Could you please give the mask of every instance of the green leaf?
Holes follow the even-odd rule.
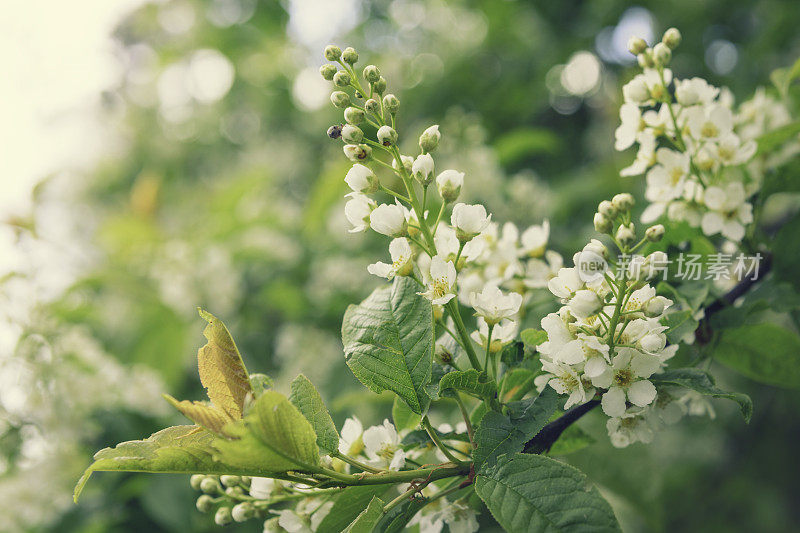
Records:
[[[371,500],[368,505],[349,526],[345,529],[343,533],[371,533],[376,525],[383,515],[383,507],[384,503],[375,495]]]
[[[553,456],[562,456],[576,452],[596,442],[594,438],[575,424],[568,426],[548,451],[547,454]]]
[[[315,533],[339,533],[350,525],[368,505],[372,501],[373,497],[379,497],[387,491],[387,487],[384,485],[368,486],[356,486],[345,488],[337,498],[333,506],[330,511],[320,523]]]
[[[574,533],[581,532],[603,533],[621,531],[616,518],[610,506],[589,482],[584,474],[572,467],[547,457],[527,454],[517,454],[503,459],[497,464],[480,472],[475,479],[475,491],[486,504],[494,517],[506,531],[515,533],[566,532]]]
[[[317,437],[311,424],[286,397],[274,391],[268,391],[259,397],[242,422],[226,426],[225,433],[233,439],[218,439],[213,443],[219,454],[215,458],[227,464],[243,468],[253,468],[277,472],[295,469],[312,469],[320,464],[319,449],[316,442]]]
[[[738,403],[745,421],[749,422],[752,415],[753,407],[752,400],[745,394],[732,392],[728,392],[716,387],[713,376],[703,370],[695,368],[681,368],[677,369],[668,370],[664,373],[651,376],[651,381],[655,384],[667,384],[676,385],[688,388],[705,395],[717,398],[725,398]]]
[[[395,397],[393,402],[392,413],[394,424],[398,431],[403,430],[413,430],[420,426],[421,420],[421,415],[417,414],[410,410],[406,403],[399,399],[399,397]]]
[[[180,473],[197,473],[210,474],[221,473],[259,475],[254,471],[248,474],[214,461],[212,443],[216,436],[212,433],[193,425],[185,425],[166,428],[152,435],[148,439],[123,442],[112,448],[106,448],[99,451],[94,455],[94,462],[87,468],[75,487],[74,498],[76,502],[92,473],[96,471],[122,471]]]
[[[800,250],[800,215],[797,215],[790,221],[785,224],[777,233],[770,246],[774,251],[773,266],[774,275],[780,281],[785,281],[791,283],[796,290],[800,291],[800,276],[797,275],[797,263],[798,255],[797,251]]]
[[[795,121],[763,134],[755,140],[758,146],[756,155],[763,155],[774,151],[782,146],[786,142],[796,137],[800,130],[800,121]]]
[[[723,330],[720,335],[718,343],[713,355],[714,359],[756,381],[788,388],[800,388],[800,337],[795,333],[776,324],[762,323]]]
[[[502,455],[521,451],[527,441],[534,437],[547,423],[551,416],[564,402],[552,387],[546,387],[538,397],[508,404],[508,410],[509,416],[505,416],[495,411],[488,411],[483,417],[475,435],[476,449],[473,455],[473,459],[476,469],[486,465],[491,465]]]
[[[391,286],[376,289],[361,305],[348,307],[344,317],[342,333],[346,362],[356,377],[372,391],[378,393],[384,390],[391,390],[404,400],[415,414],[424,414],[430,402],[424,386],[430,381],[433,349],[433,312],[429,301],[416,294],[417,288],[416,282],[406,277],[398,277]]]
[[[308,378],[301,373],[291,384],[290,402],[295,405],[311,425],[317,437],[316,442],[320,449],[327,453],[337,451],[339,443],[339,435],[335,425],[318,391]]]
[[[534,388],[534,379],[537,373],[526,368],[515,368],[506,373],[502,382],[499,397],[501,403],[507,403],[517,401],[523,398],[529,392]]]
[[[462,391],[471,395],[483,398],[494,398],[497,392],[497,387],[495,382],[489,378],[485,372],[480,372],[475,369],[470,369],[465,371],[455,371],[445,374],[441,379],[439,383],[439,395],[443,395],[446,391]]]
[[[522,331],[520,335],[522,340],[524,344],[527,348],[531,349],[539,345],[548,340],[548,337],[546,332],[542,330],[533,328],[529,328]]]
[[[668,328],[665,334],[670,343],[677,344],[683,339],[686,334],[693,332],[697,329],[699,323],[694,317],[694,311],[686,310],[672,312],[663,316],[660,323]]]
[[[424,498],[416,498],[412,500],[406,501],[388,511],[376,525],[373,531],[379,533],[398,533],[405,530],[408,523],[417,513],[423,507],[429,502]]]

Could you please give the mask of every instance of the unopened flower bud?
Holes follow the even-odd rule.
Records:
[[[372,152],[371,148],[367,145],[363,144],[347,144],[342,148],[347,158],[354,162],[360,162],[370,159]]]
[[[374,99],[369,99],[364,103],[365,111],[374,114],[380,114],[380,105],[378,101]]]
[[[616,234],[616,238],[619,243],[623,245],[630,245],[635,241],[636,237],[635,229],[634,225],[631,223],[627,225],[624,224],[619,227]]]
[[[377,82],[380,78],[380,71],[377,66],[373,65],[367,65],[363,70],[363,76],[368,82],[372,83]]]
[[[200,489],[207,494],[215,494],[221,491],[221,487],[219,483],[215,478],[209,476],[204,478],[200,485]]]
[[[325,48],[324,53],[325,58],[329,61],[335,61],[339,60],[342,52],[340,48],[334,45],[330,45]]]
[[[439,174],[436,179],[437,187],[439,194],[446,203],[450,203],[456,200],[460,194],[464,179],[464,173],[452,169],[448,169]]]
[[[358,54],[355,49],[351,47],[348,47],[343,50],[341,57],[343,61],[351,65],[355,64],[358,60]]]
[[[238,486],[241,480],[241,476],[227,475],[222,475],[220,478],[221,483],[227,487],[231,487]]]
[[[596,239],[591,239],[591,241],[585,245],[582,251],[596,255],[601,257],[606,260],[608,259],[609,255],[607,247],[600,241]]]
[[[195,474],[190,477],[190,485],[192,489],[197,491],[201,489],[201,484],[203,480],[204,480],[206,476],[199,474]]]
[[[426,129],[421,135],[419,139],[419,145],[424,154],[435,150],[439,143],[441,136],[438,125],[434,125]]]
[[[630,53],[637,56],[645,51],[647,47],[647,43],[643,39],[639,37],[632,36],[628,42],[628,49]]]
[[[663,313],[666,308],[668,300],[661,296],[657,296],[652,298],[647,302],[643,308],[644,313],[649,317],[655,317],[659,316]]]
[[[357,125],[364,121],[365,115],[364,111],[362,109],[350,106],[345,109],[344,114],[345,121],[349,124],[353,125]]]
[[[230,497],[233,498],[237,498],[243,495],[244,493],[243,489],[241,487],[237,486],[230,486],[232,487],[227,487],[225,490],[225,494]]]
[[[666,44],[662,43],[657,43],[653,49],[653,56],[656,63],[660,66],[666,66],[669,62],[671,58],[671,50]]]
[[[237,522],[244,522],[253,517],[255,510],[252,504],[248,502],[243,502],[238,504],[233,507],[231,512],[233,520]]]
[[[320,67],[320,73],[324,79],[329,81],[333,80],[334,76],[337,72],[336,66],[332,64],[325,64]]]
[[[373,89],[377,94],[382,95],[385,91],[387,87],[387,82],[385,78],[381,76],[379,79],[371,84]]]
[[[384,125],[379,128],[377,132],[377,136],[378,142],[384,146],[391,146],[396,144],[398,136],[397,132],[394,129],[387,125]]]
[[[398,98],[393,94],[388,94],[383,97],[383,104],[385,109],[389,111],[390,114],[395,114],[399,108],[400,103]]]
[[[435,346],[435,351],[434,356],[437,362],[442,365],[446,365],[451,364],[454,358],[453,355],[449,349],[443,345],[438,342]]]
[[[647,240],[651,242],[657,242],[661,240],[664,236],[665,230],[664,225],[658,224],[648,228],[645,233]]]
[[[212,497],[208,495],[201,495],[196,502],[196,507],[198,511],[202,513],[206,513],[210,511],[214,506],[214,502]]]
[[[652,54],[652,49],[648,49],[642,53],[637,56],[637,60],[640,67],[645,68],[654,68],[655,64]]]
[[[371,194],[377,191],[379,187],[379,181],[372,171],[372,170],[365,166],[360,164],[355,164],[347,173],[344,180],[351,189],[355,192],[359,192],[365,194]]]
[[[682,37],[680,31],[676,28],[672,27],[666,30],[662,38],[662,42],[673,51],[681,43]]]
[[[231,508],[227,507],[222,507],[217,510],[214,520],[216,524],[220,526],[224,526],[229,525],[233,521],[232,517]]]
[[[424,186],[429,185],[433,179],[434,167],[434,162],[433,157],[429,154],[420,154],[414,161],[412,165],[412,175]]]
[[[351,104],[350,98],[348,94],[342,91],[334,91],[331,95],[330,99],[334,106],[340,108],[346,108]]]
[[[611,202],[614,208],[619,212],[624,212],[630,210],[633,206],[635,202],[633,196],[628,193],[619,193],[612,198]]]
[[[357,126],[351,124],[347,124],[341,128],[341,135],[344,142],[350,144],[356,144],[361,142],[363,138],[363,133],[361,129]]]
[[[332,125],[327,131],[327,135],[332,139],[337,139],[341,137],[342,135],[343,126],[341,125],[335,124],[337,125]]]
[[[617,213],[617,209],[613,206],[612,202],[608,200],[603,200],[598,206],[598,212],[610,220],[612,220],[616,217]]]
[[[414,158],[410,156],[405,155],[401,155],[401,159],[403,166],[408,173],[411,175],[414,161]],[[392,162],[392,167],[396,170],[401,170],[397,163],[396,158]]]
[[[350,84],[351,80],[350,74],[347,71],[341,70],[334,75],[333,80],[334,84],[339,87],[346,87]]]
[[[595,230],[600,233],[610,233],[613,227],[611,220],[610,220],[601,213],[597,212],[599,213],[595,213],[593,221]]]

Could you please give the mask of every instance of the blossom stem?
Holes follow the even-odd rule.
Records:
[[[340,453],[338,450],[333,452],[330,456],[333,458],[337,458],[355,467],[368,472],[377,473],[383,472],[384,470],[370,466],[344,454]]]
[[[485,359],[484,366],[484,371],[491,375],[491,369],[489,365],[490,355],[491,351],[491,347],[492,335],[494,327],[494,324],[488,324],[488,331],[486,341]]]
[[[439,450],[446,456],[448,460],[456,464],[462,464],[463,462],[455,457],[449,449],[444,445],[435,429],[431,424],[426,414],[422,419],[422,424],[431,439]]]
[[[456,390],[455,399],[458,405],[463,418],[466,425],[468,437],[473,448],[477,447],[476,446],[474,438],[474,429],[471,422],[470,418],[463,400],[460,393]]]
[[[425,482],[418,485],[414,485],[405,492],[387,504],[383,508],[383,513],[386,513],[395,507],[403,503],[407,499],[411,498],[415,494],[420,491],[427,486],[431,482]]]
[[[387,193],[407,203],[409,202],[409,199],[405,196],[390,189],[381,184],[380,186],[379,186],[382,191]]]
[[[472,367],[481,372],[482,368],[472,344],[472,340],[467,332],[459,310],[458,303],[454,297],[446,305],[451,317],[453,318],[456,329],[462,341],[462,346],[467,353]]]
[[[318,468],[320,473],[340,484],[351,486],[390,484],[409,482],[416,480],[428,480],[433,481],[445,478],[464,475],[469,472],[469,463],[460,462],[455,465],[447,464],[410,470],[394,471],[386,471],[378,473],[368,473],[346,474],[322,467]]]
[[[442,201],[436,220],[435,225],[434,223],[433,230],[435,236],[436,229],[437,230],[443,214],[446,205],[446,201]]]

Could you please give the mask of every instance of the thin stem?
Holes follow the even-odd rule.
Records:
[[[488,325],[488,330],[486,342],[485,356],[484,369],[487,373],[490,373],[489,360],[491,351],[491,347],[492,333],[494,328],[494,324]]]
[[[397,484],[421,479],[430,481],[467,474],[469,470],[469,463],[460,462],[455,465],[446,464],[412,470],[394,471],[388,471],[376,473],[343,474],[323,467],[319,468],[322,474],[343,485],[354,486],[389,484]]]
[[[388,188],[381,184],[382,185],[379,185],[380,190],[403,201],[407,203],[409,203],[409,199],[403,195],[392,190]]]
[[[474,438],[474,430],[468,413],[462,397],[460,393],[456,390],[455,399],[458,405],[463,418],[465,422],[469,439],[471,444],[474,449],[476,446]]]
[[[435,429],[432,426],[426,414],[422,419],[422,425],[438,449],[452,462],[456,464],[463,464],[463,461],[456,458],[448,448],[444,445]]]
[[[472,367],[479,371],[483,370],[472,343],[472,341],[467,331],[460,313],[460,311],[455,297],[445,304],[451,317],[453,318],[456,329],[462,341],[462,346],[466,351]]]
[[[331,455],[331,457],[337,458],[351,465],[367,472],[378,473],[385,471],[371,466],[370,466],[338,451],[334,451]]]
[[[433,226],[433,232],[435,236],[436,230],[437,230],[443,214],[446,205],[446,201],[442,201],[436,220],[435,224]]]
[[[430,483],[426,482],[419,485],[414,485],[405,492],[396,498],[391,501],[383,507],[383,513],[386,513],[395,507],[403,503],[407,499],[413,497],[413,495],[420,491]]]

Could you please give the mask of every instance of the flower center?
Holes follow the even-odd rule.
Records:
[[[633,376],[631,371],[627,369],[617,370],[614,376],[614,384],[621,387],[626,387],[631,384],[633,380]]]
[[[446,278],[442,277],[443,278],[437,278],[433,280],[432,292],[435,298],[441,298],[445,296],[448,292],[449,288]]]
[[[670,172],[670,180],[672,185],[674,186],[678,184],[683,176],[683,172],[682,169],[675,167]]]
[[[707,121],[703,125],[701,129],[701,135],[708,138],[715,137],[719,135],[719,130],[715,124]]]
[[[387,460],[391,460],[396,452],[396,448],[393,444],[389,443],[384,443],[378,451],[377,454],[380,457]]]

